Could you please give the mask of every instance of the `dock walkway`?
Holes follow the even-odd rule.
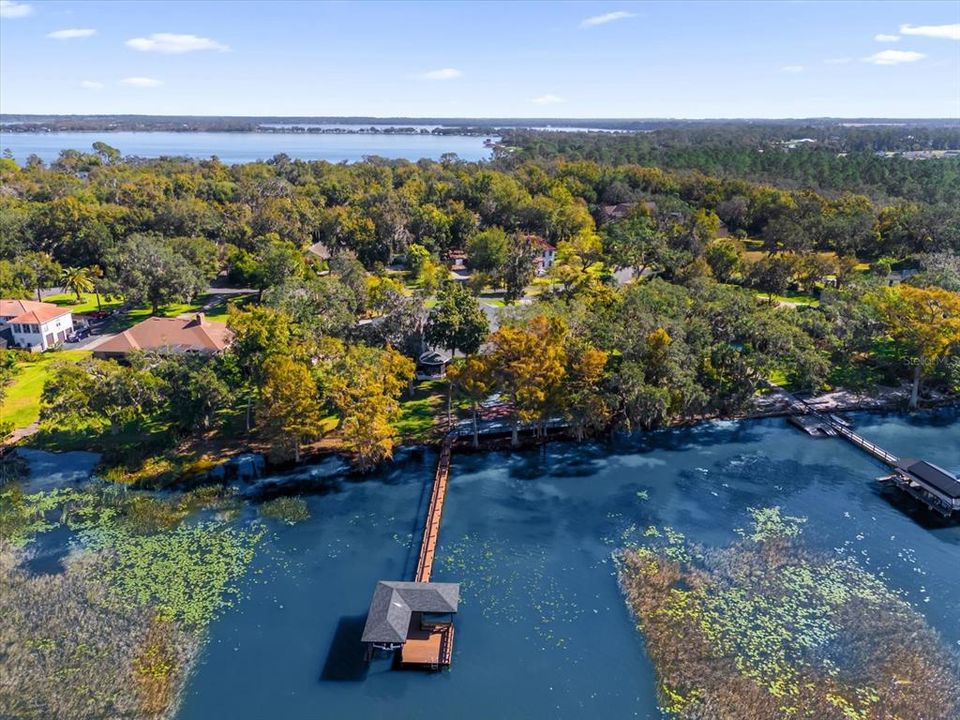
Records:
[[[453,440],[449,437],[444,440],[442,447],[427,512],[420,552],[415,577],[415,582],[429,582],[437,546],[441,520],[448,482]]]

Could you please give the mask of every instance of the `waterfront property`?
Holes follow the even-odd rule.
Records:
[[[452,615],[457,612],[459,601],[459,583],[447,583],[379,581],[372,599],[362,637],[367,649],[367,660],[377,651],[399,652],[401,665],[429,667],[434,670],[451,663],[453,635]]]
[[[5,340],[7,345],[36,352],[46,351],[65,341],[73,329],[72,311],[53,304],[26,300],[2,299],[0,303],[0,340]]]
[[[924,503],[928,508],[947,517],[960,510],[960,482],[955,475],[927,461],[900,458],[882,447],[853,431],[849,423],[837,415],[818,412],[808,403],[779,388],[790,400],[792,414],[787,418],[791,424],[814,438],[841,437],[880,462],[893,469],[893,474],[878,479],[882,482],[889,482]]]
[[[430,583],[449,475],[453,440],[452,435],[443,442],[429,502],[414,582],[379,581],[372,599],[362,637],[367,649],[366,660],[371,660],[375,651],[395,652],[399,650],[399,665],[437,670],[452,663],[454,628],[451,617],[457,610],[459,599],[459,583]]]
[[[94,356],[102,359],[122,357],[128,353],[139,350],[170,354],[185,353],[216,354],[226,350],[233,338],[233,334],[224,324],[206,320],[202,312],[190,318],[171,318],[151,317],[133,326],[96,347]]]

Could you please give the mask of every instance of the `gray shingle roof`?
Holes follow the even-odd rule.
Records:
[[[412,612],[445,613],[457,613],[459,598],[459,583],[427,583],[392,581],[380,581],[377,585],[370,606],[362,637],[362,642],[391,643],[401,643],[406,640]]]
[[[960,499],[960,481],[949,472],[929,462],[910,459],[903,459],[897,464],[900,469],[908,472],[952,499]]]

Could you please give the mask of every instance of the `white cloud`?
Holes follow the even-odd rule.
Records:
[[[48,33],[46,37],[53,39],[60,40],[91,37],[96,34],[96,30],[94,29],[69,28]]]
[[[452,68],[444,68],[426,72],[419,76],[424,80],[438,81],[451,80],[461,77],[463,73],[459,70]]]
[[[836,65],[847,64],[853,61],[853,58],[845,57],[839,57],[837,58],[829,58],[823,61],[825,64]]]
[[[878,65],[893,65],[918,61],[926,57],[925,54],[913,51],[891,50],[884,50],[863,59],[866,62]]]
[[[86,80],[80,81],[80,87],[91,90],[100,90],[104,87],[103,83],[96,81]]]
[[[566,102],[565,98],[560,97],[552,94],[547,94],[531,99],[530,102],[539,105],[548,105]]]
[[[146,38],[134,38],[127,40],[125,44],[132,49],[144,52],[154,52],[166,54],[180,54],[198,51],[228,51],[229,47],[212,39],[188,34],[155,33]]]
[[[144,88],[151,88],[163,85],[163,81],[157,79],[146,77],[129,77],[121,80],[121,84],[133,87]]]
[[[953,24],[921,26],[916,26],[908,24],[901,25],[900,29],[900,33],[904,35],[909,35],[956,40],[960,40],[960,22]]]
[[[878,34],[874,36],[874,40],[878,42],[882,42],[887,43],[897,42],[900,40],[900,36],[891,34]]]
[[[788,65],[782,67],[781,70],[783,72],[795,74],[802,73],[805,69],[803,65]]]
[[[8,19],[25,17],[31,14],[33,10],[29,4],[17,2],[14,0],[0,0],[0,18],[8,18]]]
[[[601,15],[589,17],[580,22],[580,28],[587,28],[605,24],[629,18],[637,16],[635,13],[624,11],[616,11]]]

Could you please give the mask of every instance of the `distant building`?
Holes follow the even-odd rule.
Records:
[[[322,242],[317,242],[309,247],[307,251],[309,254],[318,259],[323,261],[327,261],[331,259],[332,255],[328,247]]]
[[[54,304],[25,300],[0,300],[0,335],[9,347],[16,347],[38,352],[50,349],[65,341],[73,329],[72,311]]]
[[[100,358],[121,357],[132,351],[150,351],[167,354],[194,353],[211,355],[223,352],[233,340],[233,333],[222,323],[208,321],[201,313],[189,318],[171,318],[151,317],[135,325],[98,346],[94,350],[94,356]]]
[[[599,218],[601,223],[624,219],[629,215],[638,204],[637,202],[626,202],[613,205],[604,205],[599,207]],[[649,211],[651,215],[656,215],[657,209],[656,203],[652,201],[646,201],[641,204]]]
[[[535,259],[540,274],[545,273],[554,264],[556,257],[556,247],[551,244],[539,236],[528,236],[534,243],[537,252]]]

